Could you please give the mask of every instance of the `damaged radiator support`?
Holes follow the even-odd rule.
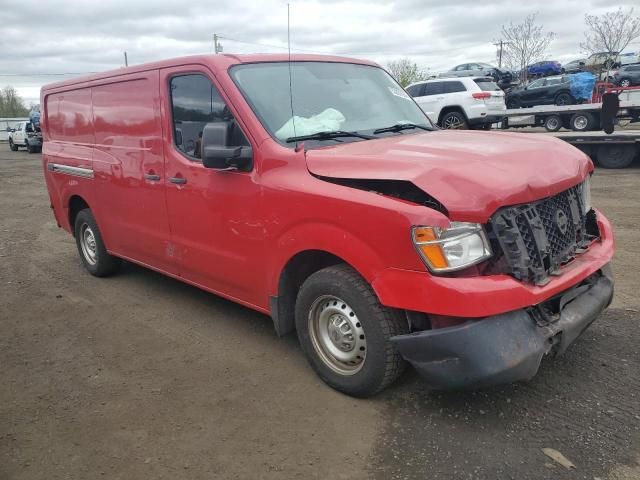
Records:
[[[502,250],[511,275],[522,281],[543,285],[549,282],[549,277],[558,273],[561,266],[570,261],[578,254],[585,250],[598,233],[593,210],[584,215],[584,208],[582,204],[582,193],[583,183],[551,197],[532,203],[503,208],[497,211],[490,221],[491,227]]]

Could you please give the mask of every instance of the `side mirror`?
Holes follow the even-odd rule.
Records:
[[[229,142],[232,123],[225,121],[220,122],[210,122],[204,126],[202,140],[202,159],[204,167],[220,170],[229,170],[229,169],[246,171],[251,169],[253,156],[251,147],[245,146],[230,146]]]

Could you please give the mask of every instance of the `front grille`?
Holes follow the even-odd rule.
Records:
[[[588,246],[594,236],[588,232],[587,223],[589,213],[585,215],[582,203],[582,193],[583,183],[553,196],[533,203],[502,208],[495,213],[490,222],[491,230],[504,255],[509,274],[520,280],[541,285],[548,282],[550,276],[558,273],[561,266],[571,260]]]

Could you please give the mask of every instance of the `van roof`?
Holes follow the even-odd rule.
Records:
[[[47,91],[113,77],[145,71],[191,64],[199,64],[208,65],[217,71],[225,70],[234,65],[241,64],[271,62],[302,61],[315,61],[349,63],[377,66],[375,62],[346,57],[326,55],[302,54],[289,55],[285,54],[210,54],[206,55],[197,55],[180,57],[126,67],[93,74],[80,76],[49,84],[42,87],[42,91]]]

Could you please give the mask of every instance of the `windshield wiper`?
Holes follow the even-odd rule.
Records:
[[[356,132],[352,131],[353,132],[337,130],[335,131],[328,131],[318,132],[313,134],[290,137],[286,139],[286,143],[290,143],[298,141],[311,140],[324,140],[335,139],[343,137],[353,137],[367,140],[375,138],[374,137]]]
[[[373,131],[373,134],[376,134],[390,132],[399,132],[403,130],[415,129],[417,128],[428,131],[432,131],[433,129],[426,126],[412,123],[399,123],[392,126],[388,127],[379,128]]]

